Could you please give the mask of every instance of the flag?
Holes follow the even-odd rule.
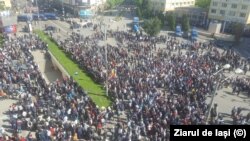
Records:
[[[116,78],[116,70],[114,69],[111,70],[110,78]]]

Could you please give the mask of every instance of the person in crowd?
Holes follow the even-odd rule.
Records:
[[[0,87],[5,92],[10,95],[18,94],[17,98],[19,102],[11,106],[9,110],[12,128],[17,132],[24,130],[36,131],[35,138],[40,141],[55,140],[101,140],[109,136],[111,140],[141,140],[143,137],[149,140],[162,141],[168,140],[170,125],[188,125],[193,124],[197,125],[206,124],[206,115],[208,111],[208,106],[206,103],[206,96],[211,94],[216,90],[215,85],[223,79],[223,75],[220,74],[216,76],[212,75],[226,64],[230,64],[234,68],[243,67],[248,64],[243,60],[236,53],[231,50],[227,50],[221,53],[211,44],[205,44],[197,42],[191,43],[180,42],[176,38],[168,36],[163,36],[152,38],[145,35],[134,35],[130,33],[118,31],[108,31],[108,36],[114,38],[119,44],[103,46],[98,45],[98,41],[104,39],[104,34],[97,31],[94,35],[84,37],[74,32],[69,39],[57,42],[60,48],[72,58],[80,67],[88,72],[97,82],[104,83],[108,80],[109,96],[115,99],[114,103],[109,107],[103,110],[97,107],[82,88],[70,77],[47,84],[33,59],[31,51],[37,49],[47,51],[48,46],[35,35],[25,35],[6,42],[0,52],[0,72]],[[235,92],[239,93],[245,91],[249,92],[249,79],[236,78],[231,85],[238,88]],[[232,117],[235,121],[234,124],[241,124],[245,121],[240,108],[232,110]],[[106,124],[115,118],[125,117],[125,122],[122,120],[118,120],[113,128],[104,135]],[[217,120],[218,111],[217,106],[212,109],[216,114],[212,119],[221,125],[223,120],[220,115]],[[165,48],[159,48],[156,44],[164,44]],[[107,62],[105,58],[107,52]]]

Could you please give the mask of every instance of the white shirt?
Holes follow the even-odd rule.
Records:
[[[50,130],[47,130],[47,136],[49,136],[50,138],[51,134]]]
[[[23,117],[26,117],[27,116],[27,112],[25,111],[23,111],[22,114]]]
[[[67,122],[68,118],[66,115],[64,118],[64,122]]]

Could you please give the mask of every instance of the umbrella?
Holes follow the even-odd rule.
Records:
[[[236,75],[237,74],[242,74],[244,71],[242,69],[238,68],[235,70]]]
[[[230,64],[227,64],[222,67],[225,69],[229,69],[231,67]]]

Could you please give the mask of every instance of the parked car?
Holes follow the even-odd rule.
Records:
[[[74,22],[70,27],[70,29],[76,29],[81,28],[81,25],[77,23]]]

